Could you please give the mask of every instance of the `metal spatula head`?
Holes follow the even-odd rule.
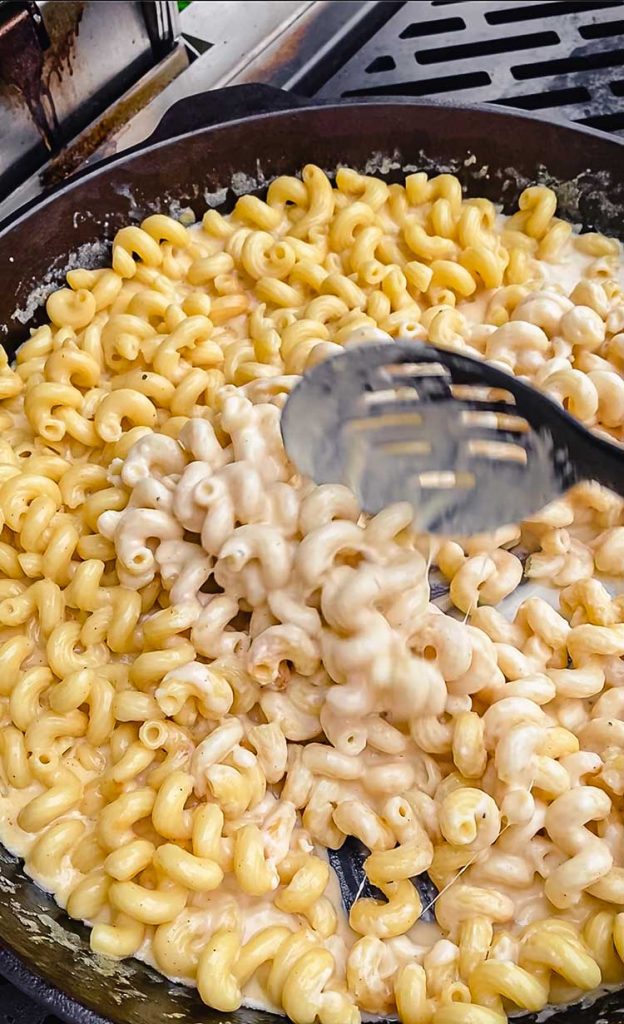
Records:
[[[481,361],[429,345],[399,342],[355,346],[309,370],[289,397],[282,414],[282,433],[287,453],[298,469],[318,483],[345,483],[354,490],[365,512],[373,514],[396,501],[408,501],[414,506],[416,527],[430,532],[463,534],[483,531],[528,517],[578,480],[578,469],[571,458],[569,447],[561,437],[561,419],[588,434],[551,400],[516,378]]]
[[[364,863],[370,852],[358,839],[350,835],[338,850],[328,849],[327,854],[329,862],[336,875],[344,908],[348,914],[355,901],[361,897],[383,898],[382,893],[368,881],[364,867]],[[426,872],[411,879],[420,896],[422,907],[420,921],[434,922],[435,918],[433,908],[438,895],[437,889]]]

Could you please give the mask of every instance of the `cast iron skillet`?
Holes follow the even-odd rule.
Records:
[[[266,86],[243,86],[198,96],[175,105],[147,143],[74,179],[0,227],[0,339],[11,354],[41,317],[46,292],[59,285],[68,266],[104,264],[108,253],[101,240],[110,240],[118,228],[153,211],[190,206],[200,215],[205,210],[205,191],[225,210],[235,202],[232,180],[243,191],[255,190],[274,175],[294,172],[310,161],[330,170],[342,162],[363,170],[367,163],[390,180],[399,178],[402,167],[455,172],[473,195],[485,195],[510,207],[524,186],[539,179],[557,190],[563,215],[587,228],[620,234],[624,207],[624,142],[586,128],[546,123],[539,118],[496,109],[403,101],[313,105]],[[86,928],[72,921],[23,874],[19,862],[0,849],[0,973],[72,1024],[200,1024],[271,1024],[274,1016],[247,1008],[227,1017],[204,1008],[193,990],[170,983],[134,959],[118,963],[90,954]],[[624,1010],[624,993],[611,993],[589,1007],[575,1006],[548,1018],[555,1024],[621,1020]],[[28,297],[40,283],[39,306]]]

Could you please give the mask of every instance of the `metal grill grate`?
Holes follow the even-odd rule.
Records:
[[[453,98],[461,101],[492,102],[541,113],[550,118],[563,118],[624,135],[624,2],[620,0],[597,2],[519,2],[515,0],[408,0],[338,71],[325,81],[316,94],[323,97],[403,96]]]

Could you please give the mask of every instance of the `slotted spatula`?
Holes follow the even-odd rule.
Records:
[[[401,342],[358,345],[308,371],[288,398],[282,414],[282,432],[286,450],[298,469],[319,483],[342,482],[352,486],[366,512],[374,513],[397,500],[409,500],[415,508],[415,522],[425,531],[466,534],[485,530],[527,517],[580,479],[596,479],[624,496],[624,450],[592,434],[553,401],[519,379],[476,359],[427,345]],[[363,864],[369,851],[351,836],[339,850],[328,850],[329,860],[336,873],[347,913],[358,896],[380,895],[366,879]],[[413,879],[423,904],[422,920],[432,920],[437,890],[426,873]],[[432,584],[432,601],[445,609],[449,583]]]
[[[308,370],[289,397],[282,412],[281,427],[287,453],[298,469],[318,483],[345,483],[353,489],[365,511],[372,514],[397,501],[408,501],[414,506],[416,527],[426,532],[469,535],[528,517],[580,480],[594,479],[624,496],[624,448],[595,435],[551,399],[518,378],[477,359],[421,343],[397,342],[356,345]]]

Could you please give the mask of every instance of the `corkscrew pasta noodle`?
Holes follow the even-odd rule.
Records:
[[[211,209],[192,227],[159,213],[116,233],[110,268],[72,271],[47,301],[48,322],[25,339],[13,364],[0,360],[0,837],[71,916],[90,923],[92,951],[112,957],[140,956],[171,978],[196,986],[203,1002],[227,1014],[250,1000],[286,1014],[297,1024],[357,1024],[361,1013],[398,1014],[404,1024],[500,1024],[508,1011],[537,1011],[624,978],[624,601],[611,581],[624,575],[624,502],[593,483],[582,484],[525,522],[479,537],[437,540],[414,533],[410,506],[396,505],[369,519],[344,485],[315,486],[287,462],[280,434],[280,411],[299,374],[351,344],[409,336],[482,357],[532,382],[602,435],[624,443],[624,279],[619,242],[594,233],[579,235],[556,216],[556,196],[542,184],[526,188],[510,218],[485,199],[467,198],[453,175],[415,173],[393,184],[340,167],[333,182],[320,167],[271,182],[265,199],[242,195],[228,216]],[[363,844],[369,889],[345,911],[327,855],[351,837]],[[430,564],[447,579],[454,611],[445,615],[430,601]],[[548,589],[507,607],[523,578],[547,582]],[[439,893],[425,905],[412,879],[426,871]]]

